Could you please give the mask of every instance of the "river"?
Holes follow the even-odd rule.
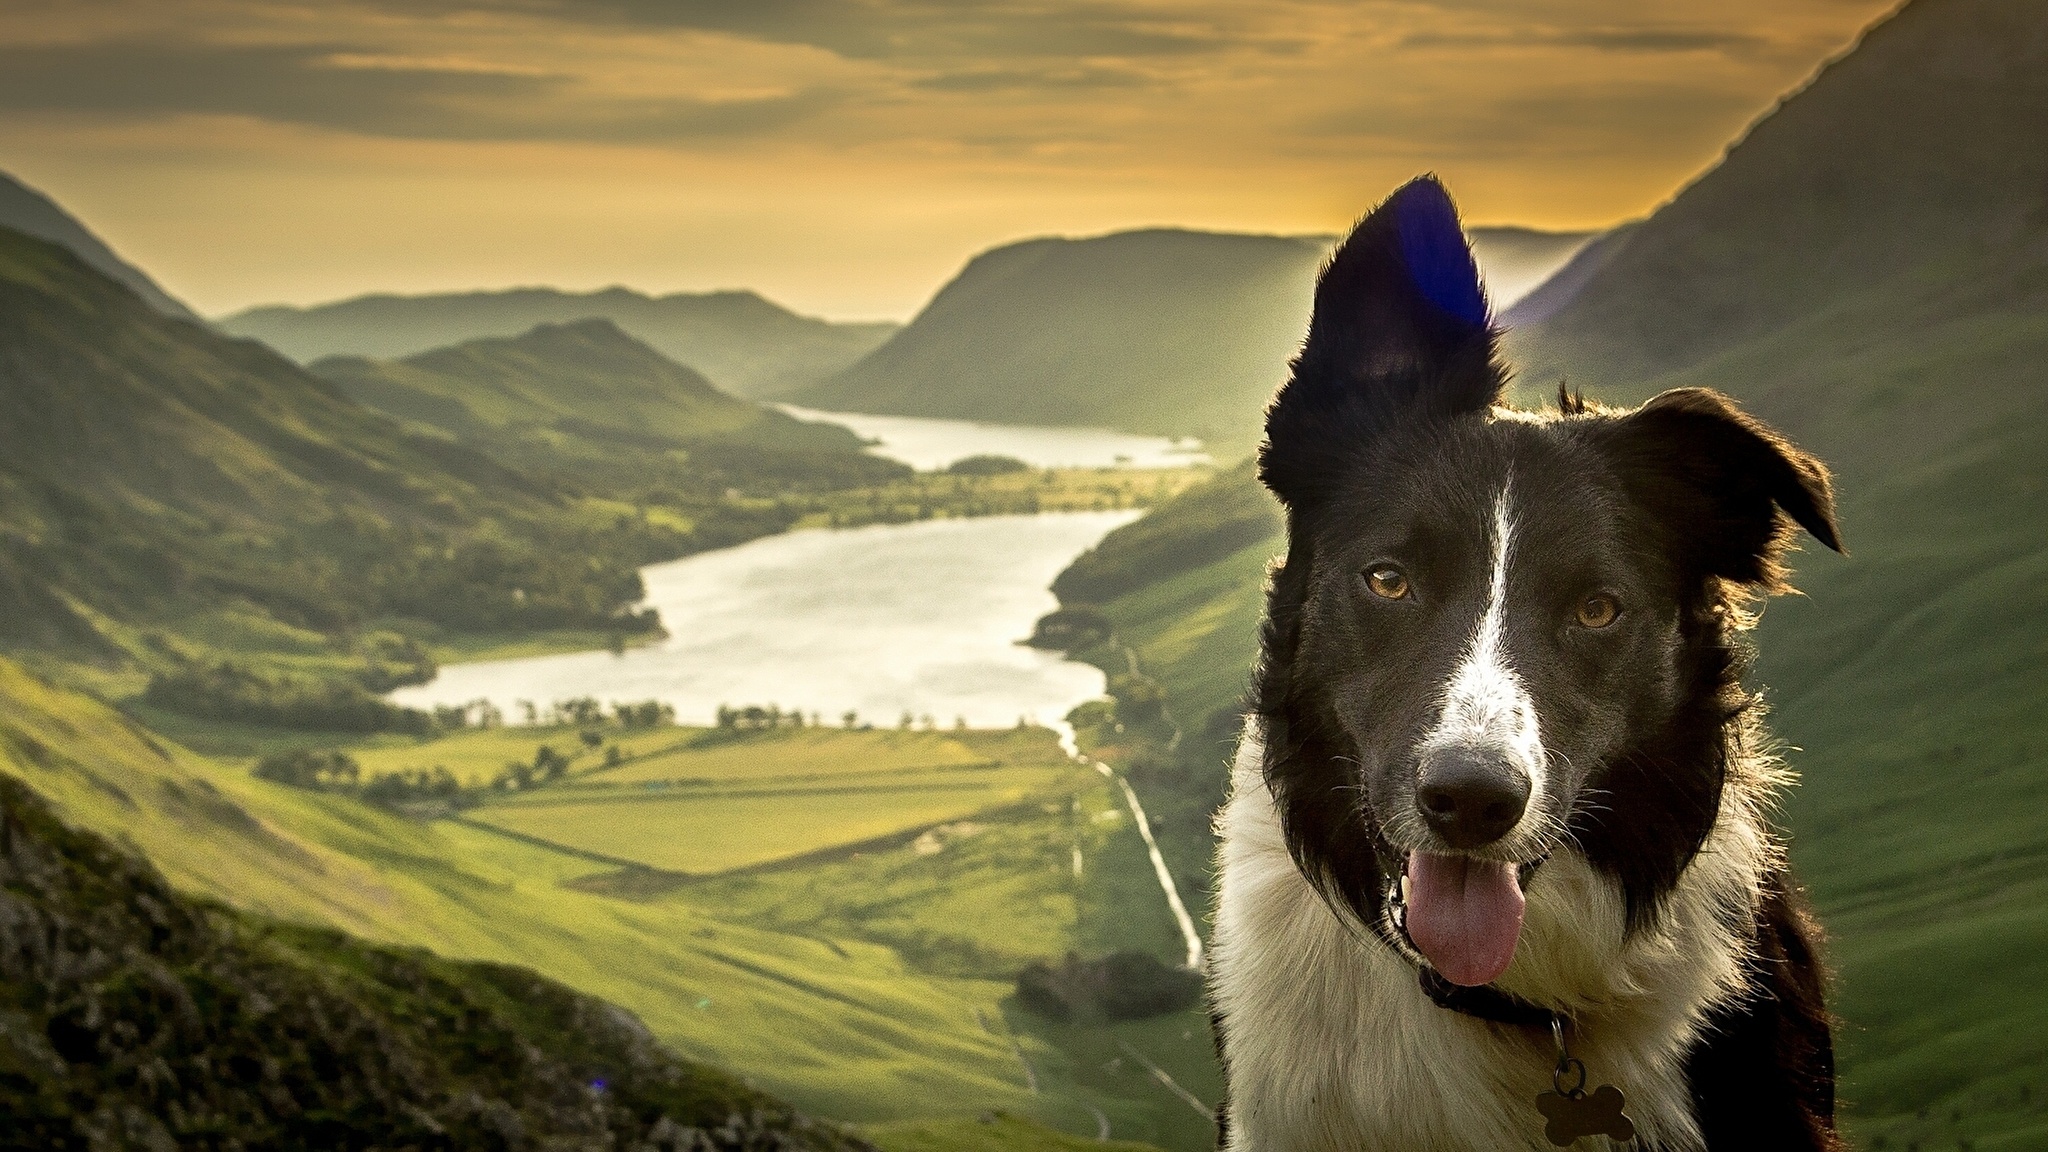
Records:
[[[904,712],[942,725],[1007,726],[1024,719],[1057,727],[1073,705],[1102,694],[1105,679],[1097,669],[1018,644],[1040,616],[1058,606],[1047,587],[1074,557],[1139,512],[1124,510],[945,520],[789,533],[645,568],[646,604],[659,610],[669,638],[619,654],[587,652],[445,666],[433,682],[392,693],[395,703],[416,707],[489,699],[516,723],[524,700],[544,709],[556,700],[589,696],[605,703],[662,699],[687,723],[709,723],[719,706],[774,705],[816,714],[835,725],[849,709],[878,726],[896,725]],[[843,422],[877,443],[872,450],[927,469],[982,452],[1015,456],[1037,466],[1183,463],[1201,457],[1197,445],[1097,430],[1023,427],[801,411],[801,416]]]

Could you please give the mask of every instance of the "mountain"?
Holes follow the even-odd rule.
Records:
[[[238,913],[176,893],[146,861],[94,834],[66,827],[22,780],[0,776],[0,1086],[0,1109],[12,1147],[539,1147],[598,1150],[622,1147],[733,1152],[770,1146],[800,1152],[872,1152],[872,1147],[717,1070],[673,1056],[631,1014],[514,966],[444,961],[425,952],[370,945],[339,933]]]
[[[701,374],[666,357],[606,319],[540,325],[516,337],[479,339],[390,361],[336,356],[315,361],[309,369],[365,405],[457,435],[481,428],[592,426],[683,441],[741,434],[756,442],[857,451],[863,442],[842,426],[802,423],[779,412],[720,391]]]
[[[778,526],[740,511],[729,494],[768,499],[887,482],[909,474],[905,465],[865,453],[863,441],[843,426],[801,421],[773,408],[732,396],[602,318],[538,327],[517,337],[481,339],[392,361],[329,356],[309,368],[358,402],[431,434],[444,436],[531,473],[559,477],[586,491],[640,505],[688,506],[700,546],[734,543]]]
[[[0,400],[14,416],[0,428],[0,640],[82,643],[99,629],[92,614],[135,620],[231,600],[291,626],[330,631],[394,613],[452,626],[604,626],[618,607],[638,598],[637,564],[776,528],[725,495],[734,486],[755,494],[890,478],[904,469],[867,455],[847,429],[806,423],[727,395],[602,320],[542,328],[518,339],[480,342],[389,366],[357,361],[329,365],[348,387],[326,381],[257,343],[164,317],[63,248],[0,229]],[[588,496],[673,504],[697,525],[691,532],[584,507]],[[575,444],[612,471],[572,466]],[[350,397],[349,387],[398,414],[391,417]],[[465,441],[459,433],[481,428],[506,434]]]
[[[102,241],[49,198],[0,171],[0,228],[7,228],[65,247],[94,269],[130,289],[161,314],[202,324],[200,317],[157,285],[146,273],[121,259]]]
[[[327,627],[376,612],[377,585],[418,576],[409,565],[382,564],[358,551],[367,539],[450,538],[493,514],[532,524],[560,510],[560,494],[483,456],[404,431],[268,349],[164,316],[62,247],[0,229],[0,401],[12,415],[0,428],[0,489],[7,493],[0,531],[0,638],[16,642],[85,641],[100,632],[94,616],[137,618],[230,598],[297,627]]]
[[[1199,436],[1230,456],[1254,444],[1258,417],[1304,334],[1315,274],[1330,245],[1329,238],[1243,235],[1160,229],[1079,239],[1037,238],[977,255],[903,330],[851,368],[795,394],[795,401],[815,408],[1037,424],[1106,426],[1130,431]],[[1584,246],[1588,234],[1500,228],[1474,230],[1474,242],[1503,299],[1517,296]]]
[[[746,398],[782,396],[841,370],[886,340],[899,326],[888,323],[836,323],[797,315],[749,291],[651,296],[620,287],[580,294],[540,288],[414,296],[372,295],[310,307],[270,306],[246,310],[216,321],[224,331],[261,340],[304,363],[332,355],[397,358],[482,337],[514,336],[538,325],[606,318],[671,358],[695,369],[723,388]]]
[[[1491,303],[1496,313],[1505,312],[1548,281],[1605,233],[1584,231],[1559,232],[1512,226],[1472,227],[1467,233]]]
[[[1328,245],[1321,239],[1148,230],[1084,239],[1046,238],[1001,247],[977,256],[899,333],[851,368],[794,396],[799,403],[823,409],[962,418],[1029,424],[1100,425],[1136,431],[1225,439],[1270,395],[1304,329],[1314,272]]]
[[[2039,1087],[2048,1077],[2048,1024],[2038,992],[2048,975],[2048,835],[2036,814],[2048,805],[2048,540],[2048,160],[2038,140],[2048,117],[2048,10],[2032,0],[1912,0],[1753,127],[1718,163],[1649,218],[1596,244],[1528,302],[1508,345],[1529,405],[1564,379],[1597,397],[1629,403],[1671,386],[1710,385],[1730,393],[1834,467],[1848,557],[1808,553],[1797,567],[1802,596],[1779,598],[1762,618],[1758,674],[1803,781],[1787,805],[1793,860],[1830,929],[1846,1111],[1863,1147],[2027,1146],[2040,1140]],[[1197,813],[1220,792],[1231,701],[1254,654],[1260,582],[1279,535],[1198,565],[1222,508],[1250,506],[1253,479],[1234,475],[1241,494],[1194,490],[1109,538],[1061,580],[1116,573],[1115,595],[1095,606],[1115,627],[1119,649],[1091,655],[1108,669],[1143,668],[1183,733],[1175,772],[1156,770],[1146,805]],[[1169,823],[1160,836],[1175,869],[1199,883],[1204,845],[1193,819]]]
[[[551,330],[497,347],[451,351],[412,379],[453,387],[451,372],[496,370],[503,405],[520,398],[551,424],[466,438],[383,414],[258,343],[164,316],[60,246],[0,228],[0,402],[12,416],[0,425],[0,646],[55,655],[117,693],[189,715],[319,729],[417,728],[426,718],[402,713],[373,694],[433,675],[424,644],[448,635],[571,629],[617,634],[652,631],[658,622],[629,608],[643,596],[639,566],[781,530],[803,513],[776,498],[790,490],[851,486],[906,471],[865,453],[847,430],[799,422],[726,395],[603,323]]]
[[[1539,323],[1563,309],[1615,252],[1624,247],[1637,225],[1633,221],[1599,234],[1573,249],[1568,259],[1512,302],[1495,295],[1496,322],[1506,329],[1516,329]]]

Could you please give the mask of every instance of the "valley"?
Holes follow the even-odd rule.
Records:
[[[1007,242],[970,260],[907,326],[802,317],[750,292],[516,291],[380,296],[202,320],[49,200],[6,180],[0,241],[0,617],[0,792],[7,831],[77,880],[61,893],[17,868],[0,898],[81,922],[94,906],[218,927],[220,978],[303,998],[323,986],[422,1069],[417,1105],[441,1116],[482,1079],[419,1022],[463,1014],[490,1043],[532,1048],[534,1082],[576,1096],[609,1060],[659,1071],[647,1084],[701,1083],[699,1121],[741,1106],[819,1118],[824,1151],[1207,1150],[1223,1082],[1147,843],[1205,930],[1214,834],[1282,515],[1253,474],[1261,411],[1297,348],[1328,238],[1158,229]],[[1828,927],[1846,1129],[1866,1149],[2024,1149],[2048,1142],[2048,1031],[2044,1025],[2048,634],[2048,189],[2048,19],[2032,0],[1911,0],[1763,117],[1651,214],[1601,233],[1476,229],[1521,406],[1552,405],[1559,384],[1617,406],[1681,385],[1720,388],[1831,463],[1848,557],[1809,551],[1755,630],[1772,723],[1803,779],[1781,813],[1793,862]],[[0,1090],[74,1081],[45,1035],[57,1007],[0,998]],[[1087,982],[1121,958],[1139,1014],[1121,1017]],[[107,999],[153,980],[128,973],[79,992]]]

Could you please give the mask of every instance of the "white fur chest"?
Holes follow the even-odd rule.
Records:
[[[1377,940],[1355,934],[1325,904],[1292,863],[1262,771],[1262,749],[1254,722],[1240,746],[1231,799],[1219,818],[1221,879],[1210,973],[1228,1064],[1231,1152],[1487,1152],[1549,1149],[1534,1098],[1549,1087],[1556,1051],[1549,1036],[1448,1012],[1427,999],[1410,964]],[[1742,991],[1742,960],[1758,880],[1772,848],[1750,813],[1724,805],[1721,821],[1672,896],[1658,927],[1624,940],[1622,896],[1575,853],[1559,850],[1530,882],[1525,925],[1514,963],[1497,986],[1527,1000],[1564,1010],[1574,1022],[1573,1054],[1586,1062],[1592,1085],[1611,1083],[1625,1091],[1639,1136],[1632,1148],[1687,1152],[1701,1148],[1682,1063],[1704,1013]],[[1619,1147],[1590,1139],[1578,1147]]]

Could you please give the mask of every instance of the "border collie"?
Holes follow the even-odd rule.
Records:
[[[1287,509],[1289,551],[1271,575],[1261,659],[1219,829],[1220,875],[1210,987],[1229,1094],[1224,1147],[1233,1152],[1491,1152],[1573,1145],[1647,1150],[1836,1149],[1831,1038],[1810,920],[1766,813],[1787,779],[1761,726],[1759,701],[1741,686],[1751,605],[1787,585],[1782,559],[1797,526],[1839,551],[1827,469],[1712,390],[1671,390],[1633,410],[1606,410],[1562,391],[1554,414],[1508,409],[1485,298],[1452,201],[1428,176],[1404,186],[1360,223],[1321,273],[1306,343],[1269,411],[1259,474]]]

